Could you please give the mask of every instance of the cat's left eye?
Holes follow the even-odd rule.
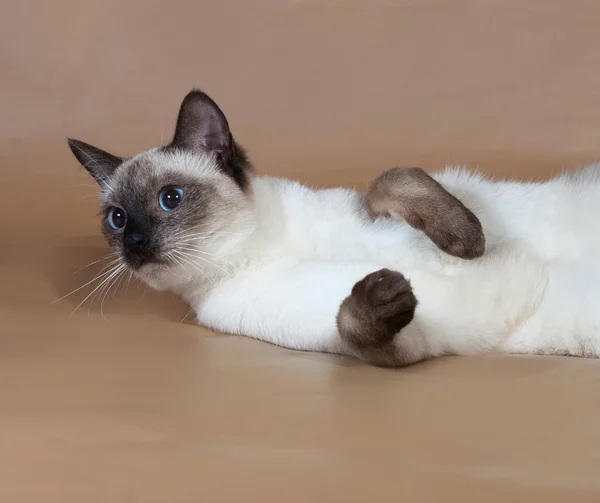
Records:
[[[175,209],[179,205],[183,198],[184,192],[183,187],[173,186],[164,188],[159,195],[159,205],[163,211],[169,212]]]

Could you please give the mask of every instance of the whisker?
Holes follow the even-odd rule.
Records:
[[[196,258],[208,263],[209,264],[219,269],[226,274],[229,272],[227,271],[218,265],[211,261],[205,258],[185,252],[180,250],[180,254],[181,253],[189,258]]]
[[[74,275],[91,266],[98,263],[108,259],[108,258],[113,257],[115,256],[111,253],[97,260],[92,262],[81,268],[72,273]],[[118,261],[118,258],[109,263],[108,265],[109,265]]]
[[[116,292],[117,294],[118,292],[118,291],[121,286],[122,281],[127,278],[126,274],[121,274],[117,284],[115,285],[115,289],[113,293],[113,298]],[[125,269],[121,272],[125,273]]]
[[[235,233],[227,231],[220,232],[209,232],[195,233],[182,236],[174,236],[173,239],[178,241],[183,240],[195,239],[202,238],[206,239],[214,237],[231,236],[238,237],[244,234],[241,232]]]
[[[66,186],[66,188],[87,187],[98,188],[96,187],[98,186],[91,184],[71,184]]]
[[[173,243],[173,248],[177,248],[183,245],[188,246],[195,246],[199,248],[207,243],[213,236],[205,238],[200,237],[196,237],[179,240]]]
[[[189,246],[181,246],[177,248],[179,251],[186,252],[195,252],[190,254],[192,256],[201,260],[208,260],[196,255],[196,253],[200,253],[206,256],[213,258],[217,262],[221,262],[222,264],[231,268],[234,268],[234,264],[231,262],[223,259],[222,256],[218,256],[216,255],[188,245]],[[220,268],[218,264],[213,262],[209,262],[215,267]],[[224,269],[220,269],[227,274],[228,271]]]
[[[88,308],[88,316],[90,315],[91,309],[95,301],[98,296],[102,296],[105,291],[114,284],[114,280],[115,281],[119,278],[121,274],[124,269],[124,267],[117,269],[114,275],[99,288],[91,299]]]
[[[192,274],[186,269],[184,264],[181,261],[181,260],[176,257],[173,252],[167,252],[167,257],[175,263],[179,268],[183,269],[187,273],[190,278],[190,281],[193,277]],[[171,272],[173,273],[171,274],[175,276],[175,272]]]
[[[104,272],[100,271],[101,273],[96,274],[92,279],[83,285],[75,289],[69,293],[53,301],[49,304],[52,305],[66,298],[87,286],[92,283],[99,280],[108,275],[116,269],[120,265],[119,264],[112,266],[112,268]],[[104,271],[107,267],[111,267],[111,263],[109,265],[103,268]]]
[[[127,292],[133,277],[133,273],[130,269],[129,274],[129,276],[127,282],[125,286],[125,293]]]
[[[210,238],[206,238],[198,237],[191,238],[177,241],[175,244],[175,247],[179,245],[193,245],[204,244],[211,241],[208,240],[213,237],[211,236]]]
[[[104,284],[91,299],[90,304],[88,308],[88,314],[97,296],[102,294],[107,285],[110,284],[110,279],[112,279],[115,275],[112,275],[108,282],[105,282]],[[115,273],[119,271],[120,267],[119,267],[115,269]],[[119,274],[116,274],[116,278],[117,276],[118,278]]]
[[[220,251],[218,253],[206,251],[202,243],[196,243],[192,242],[186,243],[186,242],[178,243],[173,249],[192,249],[202,253],[202,254],[211,256],[220,261],[224,257],[234,255],[238,253],[236,250]]]
[[[206,223],[203,223],[196,225],[186,229],[180,231],[174,234],[173,237],[178,237],[176,236],[181,235],[203,226],[207,225]]]
[[[180,324],[184,322],[189,315],[189,314],[193,313],[192,312],[191,308],[186,314],[180,321],[179,324],[180,322]]]
[[[120,264],[113,269],[111,269],[110,274],[106,277],[96,286],[92,292],[87,295],[78,305],[73,311],[69,317],[69,320],[73,316],[76,311],[86,302],[88,298],[109,281],[117,274],[121,271],[124,266]]]
[[[101,315],[105,321],[110,322],[106,317],[104,314],[103,310],[103,306],[104,302],[112,287],[117,281],[118,280],[122,279],[125,269],[121,269],[119,273],[113,280],[109,285],[108,288],[104,294],[104,295],[101,302],[100,309]]]
[[[175,249],[180,250],[192,250],[197,251],[205,255],[206,255],[219,259],[223,255],[218,255],[214,253],[208,252],[202,249],[200,246],[192,244],[186,244],[182,246],[179,246]],[[227,254],[222,254],[225,255]]]
[[[185,255],[178,251],[174,252],[178,255],[178,257],[197,271],[204,276],[204,278],[212,282],[213,286],[215,285],[214,279],[207,275],[202,268],[201,268],[188,259]]]
[[[184,247],[189,247],[202,251],[207,254],[209,254],[215,256],[219,256],[215,253],[208,252],[200,245],[202,244],[188,243],[184,242],[180,242],[173,248],[178,250],[181,246],[178,245],[184,245]]]
[[[209,225],[206,223],[202,223],[195,226],[189,227],[191,228],[184,229],[172,235],[174,236],[171,237],[175,238],[182,235],[190,232],[198,228],[203,227]],[[216,230],[214,231],[207,230],[201,233],[208,234],[223,233],[236,234],[235,232],[229,231]],[[246,221],[250,221],[252,219],[248,218],[240,222],[243,223]]]

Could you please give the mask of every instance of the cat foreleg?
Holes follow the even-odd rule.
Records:
[[[247,336],[292,349],[342,354],[352,356],[372,364],[391,367],[403,366],[428,357],[427,348],[418,331],[410,326],[417,303],[409,283],[400,273],[386,270],[370,273],[377,268],[368,265],[320,263],[299,264],[288,268],[273,268],[244,274],[223,282],[198,301],[192,301],[199,323],[222,332]]]
[[[485,250],[485,238],[480,221],[463,203],[450,193],[439,183],[420,168],[395,168],[384,172],[377,176],[368,188],[365,201],[369,213],[372,217],[387,216],[406,221],[409,225],[425,233],[438,248],[451,255],[465,259],[474,259],[482,256]]]
[[[387,269],[382,269],[368,275],[354,286],[349,296],[343,301],[337,317],[338,331],[347,351],[354,356],[371,364],[387,367],[400,367],[412,364],[433,356],[426,339],[413,321],[418,303],[410,283],[401,273]]]

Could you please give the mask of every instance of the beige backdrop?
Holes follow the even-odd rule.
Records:
[[[248,147],[259,172],[293,176],[314,184],[363,186],[375,172],[396,165],[437,169],[445,163],[464,163],[495,175],[541,177],[597,159],[600,153],[600,3],[596,0],[328,0],[142,1],[4,0],[0,3],[0,188],[0,502],[103,502],[353,501],[567,502],[600,501],[599,362],[573,359],[508,357],[447,358],[395,372],[369,368],[338,357],[296,353],[238,337],[214,336],[193,325],[185,307],[175,299],[131,285],[73,311],[91,290],[87,287],[57,303],[50,303],[93,278],[101,263],[76,271],[108,253],[99,232],[94,186],[69,153],[64,137],[73,136],[127,156],[170,139],[179,101],[192,86],[202,87],[222,106],[238,139]]]

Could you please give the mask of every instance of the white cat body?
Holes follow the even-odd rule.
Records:
[[[335,319],[341,303],[355,284],[367,274],[385,267],[402,272],[411,283],[419,303],[414,320],[395,337],[417,355],[470,354],[491,350],[519,353],[572,354],[586,356],[600,356],[600,311],[594,304],[600,297],[600,226],[593,216],[600,215],[600,166],[595,165],[576,174],[541,183],[491,182],[455,167],[433,176],[480,218],[488,246],[482,258],[468,261],[452,257],[439,250],[425,235],[402,222],[381,218],[372,223],[365,213],[362,194],[346,189],[313,190],[291,181],[267,177],[255,177],[252,181],[252,217],[243,223],[242,239],[224,255],[214,254],[209,258],[228,274],[199,261],[195,266],[215,278],[215,286],[204,280],[175,289],[192,305],[200,324],[228,333],[245,335],[295,349],[342,353]],[[235,235],[236,222],[229,227]]]

